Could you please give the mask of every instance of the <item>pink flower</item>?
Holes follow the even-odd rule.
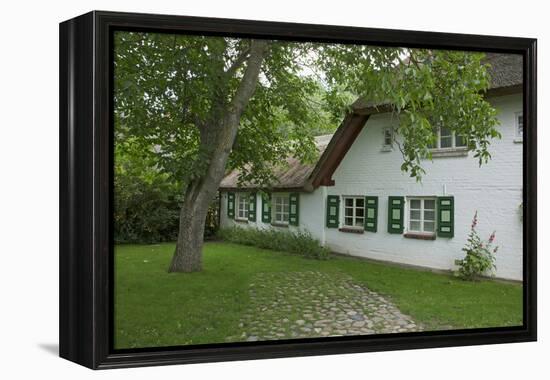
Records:
[[[493,251],[494,254],[496,254],[498,249],[498,246],[496,246]]]
[[[477,224],[477,210],[476,210],[472,223],[471,228],[472,230],[475,229],[475,228]]]
[[[495,231],[492,231],[494,232],[490,235],[489,239],[489,243],[492,243],[494,241],[495,237]]]

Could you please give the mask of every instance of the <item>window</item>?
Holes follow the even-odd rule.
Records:
[[[409,198],[408,204],[409,208],[408,230],[411,232],[430,233],[435,233],[435,218],[436,198]]]
[[[453,131],[449,128],[445,127],[437,128],[436,137],[436,143],[430,146],[431,149],[453,149],[466,147],[466,140],[463,135],[458,135]]]
[[[364,214],[365,206],[364,201],[365,201],[364,197],[344,197],[344,221],[343,225],[346,227],[359,228],[364,228]]]
[[[273,222],[277,224],[289,224],[289,198],[288,194],[274,194],[272,203],[273,211]]]
[[[391,127],[387,127],[383,129],[383,143],[382,150],[385,151],[391,150],[393,145],[393,131]]]
[[[237,214],[236,218],[240,220],[248,220],[249,198],[247,193],[241,193],[237,194]]]
[[[519,141],[521,141],[523,138],[523,116],[522,112],[518,112],[515,114],[516,132],[516,136]]]

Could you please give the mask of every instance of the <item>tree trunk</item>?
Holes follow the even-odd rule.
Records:
[[[204,175],[188,184],[186,190],[180,215],[177,245],[168,272],[194,272],[202,270],[202,250],[204,234],[204,227],[208,208],[223,178],[229,154],[234,143],[241,116],[246,106],[254,93],[262,64],[269,42],[261,40],[251,40],[250,53],[242,79],[234,95],[229,103],[225,108],[219,119],[205,124],[200,130],[201,134],[201,145],[210,152],[209,165]]]
[[[202,249],[206,215],[210,202],[203,199],[196,201],[189,191],[186,194],[182,208],[180,212],[178,238],[175,252],[168,272],[193,272],[202,270]]]

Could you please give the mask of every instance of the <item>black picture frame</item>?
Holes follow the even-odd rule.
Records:
[[[94,11],[60,23],[60,263],[60,356],[93,369],[284,357],[469,345],[536,341],[537,324],[536,281],[537,204],[536,47],[536,39],[318,25],[176,16]],[[113,34],[114,30],[128,30],[279,39],[302,41],[337,42],[479,51],[522,54],[524,67],[523,106],[525,133],[523,143],[523,228],[523,326],[511,327],[305,339],[264,342],[250,342],[122,350],[113,350],[113,257],[112,220],[113,144],[111,112],[112,108]]]

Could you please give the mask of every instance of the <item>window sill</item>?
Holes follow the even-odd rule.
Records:
[[[468,155],[468,151],[467,148],[444,148],[442,149],[434,149],[430,150],[431,154],[432,154],[432,158],[447,157],[463,157]]]
[[[235,220],[234,218],[235,222],[244,224],[248,224],[250,222],[246,219],[241,219],[235,218]]]
[[[523,139],[521,138],[517,138],[512,141],[517,144],[521,144],[523,143]]]
[[[340,230],[338,231],[348,233],[362,234],[364,233],[364,229],[347,227],[343,227],[338,229]]]
[[[423,240],[435,240],[436,238],[436,234],[434,233],[426,233],[412,232],[408,232],[404,234],[404,237],[407,238]]]
[[[282,223],[271,223],[271,226],[276,227],[288,228],[289,226],[288,224]]]

